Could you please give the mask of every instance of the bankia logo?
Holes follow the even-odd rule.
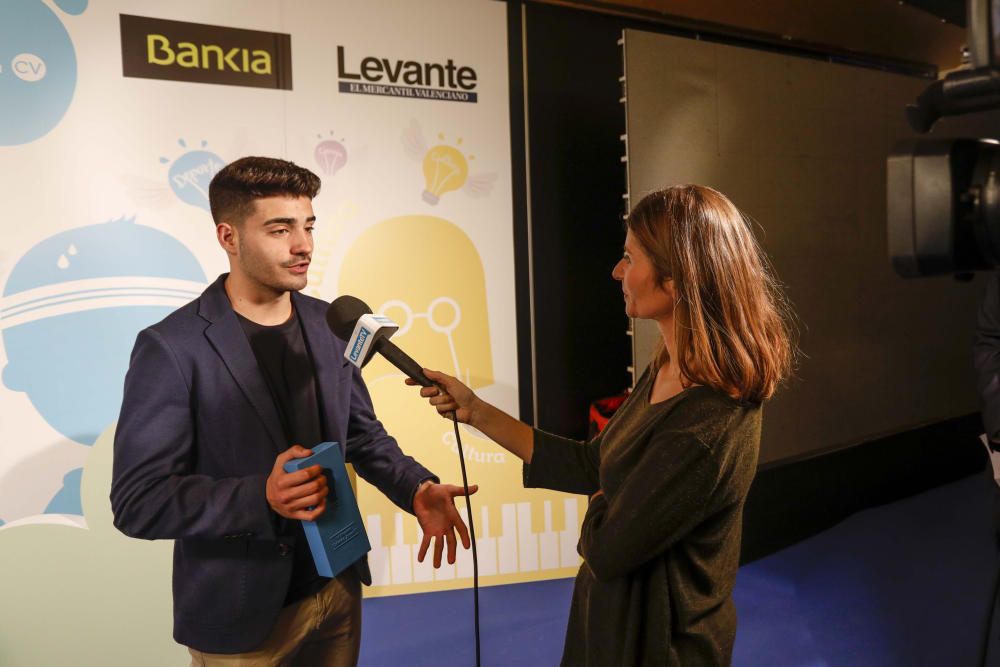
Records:
[[[477,87],[479,78],[476,70],[468,66],[458,65],[450,58],[444,63],[394,59],[372,56],[363,56],[359,59],[349,57],[344,46],[338,44],[337,51],[339,92],[432,100],[476,103],[478,99]]]
[[[292,90],[291,38],[288,34],[267,32],[127,15],[122,14],[120,20],[124,77],[133,77]]]

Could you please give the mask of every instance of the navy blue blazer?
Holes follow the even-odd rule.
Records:
[[[253,352],[224,291],[224,274],[197,299],[138,334],[125,382],[123,402],[115,436],[111,501],[116,527],[128,536],[149,539],[174,539],[173,595],[175,641],[212,654],[251,651],[266,638],[281,610],[291,576],[293,537],[278,537],[278,516],[271,510],[265,496],[265,483],[279,453],[296,443],[286,443],[279,416]],[[435,476],[403,452],[377,419],[360,371],[343,358],[344,343],[333,335],[325,322],[326,302],[292,292],[292,300],[313,359],[324,440],[346,443],[346,456],[360,476],[377,487],[402,509],[412,513],[412,497],[419,482]],[[366,562],[357,567],[365,583],[371,583]]]

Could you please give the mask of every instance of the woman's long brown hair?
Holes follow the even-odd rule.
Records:
[[[660,283],[672,278],[677,298],[674,310],[675,344],[681,378],[684,385],[701,384],[717,388],[739,401],[761,402],[771,397],[779,384],[792,372],[795,354],[791,325],[795,318],[766,258],[752,232],[748,221],[726,196],[708,187],[696,185],[676,185],[644,197],[629,214],[626,225],[648,254]],[[668,353],[661,341],[655,356],[656,369],[668,361]]]

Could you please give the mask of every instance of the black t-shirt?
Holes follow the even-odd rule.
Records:
[[[320,443],[322,436],[313,363],[297,316],[293,314],[284,324],[270,326],[260,325],[236,314],[248,339],[266,383],[269,388],[282,424],[288,447],[298,444],[309,449]],[[278,516],[278,533],[283,536],[295,536],[293,572],[284,604],[290,604],[316,592],[325,585],[327,579],[318,575],[300,521],[286,519]]]

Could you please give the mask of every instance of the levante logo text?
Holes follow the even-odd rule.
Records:
[[[370,56],[363,57],[356,65],[349,65],[345,47],[337,46],[339,91],[343,93],[351,93],[477,103],[478,94],[475,90],[478,83],[477,73],[472,67],[456,65],[451,58],[444,63],[433,63],[410,60],[395,60]]]

